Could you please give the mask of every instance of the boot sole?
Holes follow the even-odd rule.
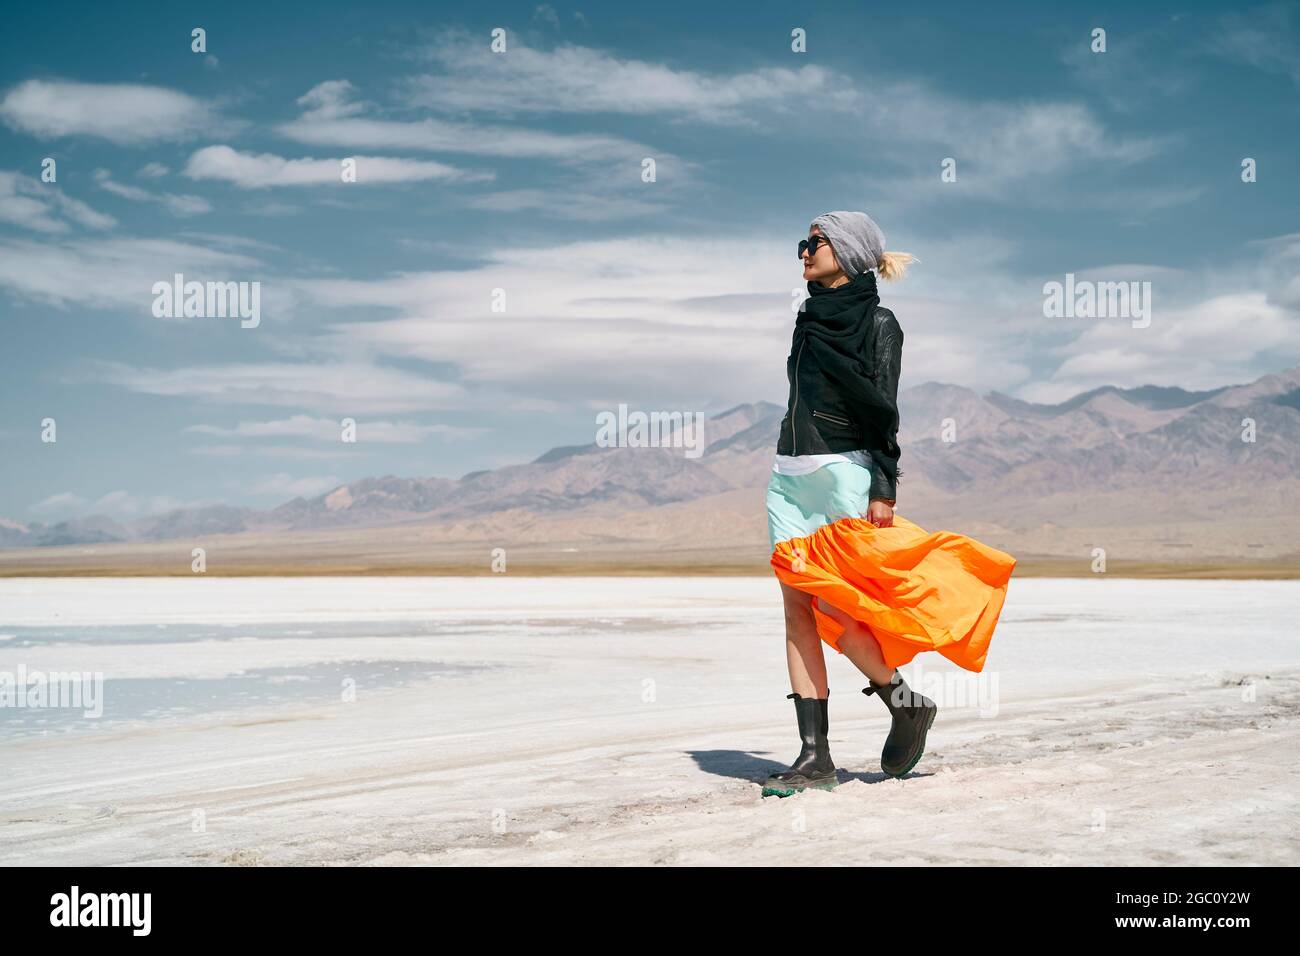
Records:
[[[763,786],[761,796],[765,797],[774,795],[783,798],[800,792],[806,789],[833,790],[839,781],[835,776],[823,780],[811,781],[805,785],[797,785],[779,781],[766,781]]]
[[[882,765],[882,770],[891,777],[898,778],[904,776],[914,768],[923,755],[928,731],[932,725],[937,715],[937,706],[930,714],[925,726],[921,732],[917,752],[914,758],[902,769],[895,771],[887,770]]]

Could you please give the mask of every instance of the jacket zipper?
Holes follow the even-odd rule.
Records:
[[[799,393],[799,384],[798,371],[804,345],[806,344],[806,338],[801,342],[799,352],[796,359],[795,380],[795,390],[794,403],[792,407],[791,416],[792,455],[797,456],[797,408]]]
[[[817,410],[813,410],[812,415],[815,417],[819,417],[844,426],[850,426],[853,424],[849,420],[828,414]]]

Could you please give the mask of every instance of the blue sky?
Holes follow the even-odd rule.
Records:
[[[832,209],[866,209],[896,248],[922,259],[905,281],[881,290],[906,332],[902,387],[935,380],[1050,402],[1102,384],[1212,388],[1300,364],[1300,8],[1295,4],[1115,4],[889,5],[854,3],[454,4],[331,4],[40,4],[8,8],[0,50],[0,517],[49,522],[98,512],[124,520],[177,506],[219,502],[263,507],[367,475],[448,476],[530,459],[554,446],[594,440],[597,413],[619,407],[716,413],[745,400],[783,401],[793,297],[802,284],[794,247],[814,216]],[[1152,320],[1044,318],[1042,285],[1065,277],[1152,282]],[[260,282],[262,320],[154,317],[152,285],[178,272],[198,281]],[[357,157],[357,182],[339,181],[342,158]],[[357,420],[357,443],[338,440],[343,417]],[[496,27],[508,31],[505,54],[488,50]],[[57,443],[39,441],[44,418],[57,421]],[[191,51],[192,28],[206,29],[207,53]],[[1257,161],[1258,182],[1240,181],[1244,157]],[[807,31],[807,53],[791,52],[792,29]],[[1089,50],[1093,28],[1106,29],[1106,52]],[[940,163],[955,158],[957,181],[941,182]],[[40,181],[45,158],[57,161],[57,181]]]

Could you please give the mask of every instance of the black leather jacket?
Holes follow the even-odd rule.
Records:
[[[869,499],[882,499],[892,506],[896,501],[896,468],[888,468],[885,448],[897,446],[898,416],[886,434],[860,411],[869,395],[854,386],[867,377],[896,405],[898,384],[901,370],[902,329],[891,310],[878,306],[875,310],[874,354],[854,363],[852,368],[822,368],[805,341],[791,351],[787,364],[790,391],[786,416],[782,421],[777,453],[783,455],[807,455],[867,449],[873,460]]]

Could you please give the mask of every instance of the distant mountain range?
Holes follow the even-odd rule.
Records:
[[[1196,392],[1174,387],[1097,388],[1052,406],[930,381],[899,393],[902,455],[898,510],[923,526],[977,533],[996,546],[1042,553],[1076,553],[1090,542],[1148,556],[1203,553],[1274,558],[1295,553],[1300,481],[1300,370],[1299,366],[1246,384]],[[433,542],[454,535],[460,540],[554,540],[558,533],[586,542],[765,548],[763,497],[784,407],[761,401],[738,406],[705,420],[705,453],[689,459],[681,448],[605,448],[594,443],[555,448],[529,463],[470,473],[459,479],[378,477],[349,482],[315,498],[295,498],[269,510],[222,506],[184,509],[125,523],[97,516],[46,525],[0,519],[0,549],[160,541],[227,535],[275,536],[337,530],[419,525]],[[1243,441],[1245,418],[1253,421],[1255,441]]]

